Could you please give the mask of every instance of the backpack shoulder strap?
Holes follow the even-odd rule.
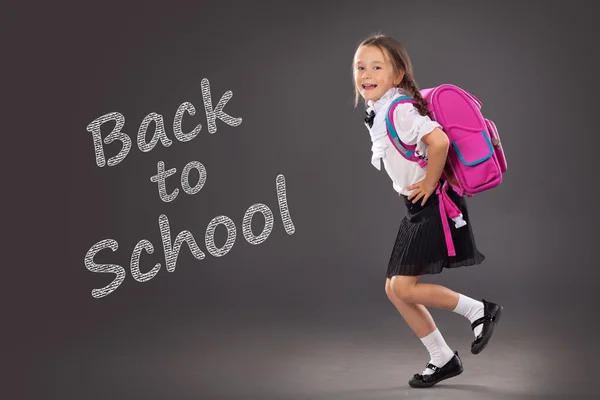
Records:
[[[393,115],[394,111],[399,104],[409,103],[416,104],[416,100],[409,96],[401,96],[395,99],[394,99],[389,108],[386,117],[386,122],[387,132],[389,137],[396,148],[406,159],[413,161],[419,161],[419,158],[415,154],[416,145],[409,145],[402,142],[399,137],[395,128],[393,121]]]

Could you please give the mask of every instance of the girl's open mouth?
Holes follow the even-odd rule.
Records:
[[[364,84],[362,85],[363,89],[367,90],[371,90],[377,87],[377,85],[375,84]]]

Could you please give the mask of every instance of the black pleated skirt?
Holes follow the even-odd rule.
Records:
[[[415,205],[406,196],[402,196],[407,208],[407,214],[401,221],[397,236],[389,262],[386,276],[390,278],[395,275],[405,275],[414,276],[441,273],[444,268],[454,268],[481,264],[486,257],[477,249],[465,198],[460,196],[449,187],[447,192],[450,198],[459,208],[467,225],[456,229],[453,221],[448,219],[456,255],[449,257],[439,210],[439,198],[435,193],[428,199],[425,205],[421,206],[420,199]]]

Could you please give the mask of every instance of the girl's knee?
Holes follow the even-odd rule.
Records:
[[[405,302],[411,303],[412,290],[417,282],[417,277],[396,275],[398,276],[392,277],[389,290],[395,297]]]
[[[385,292],[387,296],[392,302],[395,300],[395,296],[392,289],[391,284],[391,279],[389,278],[386,279],[385,288]]]

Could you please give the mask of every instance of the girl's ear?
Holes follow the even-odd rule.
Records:
[[[398,76],[394,82],[396,87],[399,87],[401,83],[404,76],[404,71],[400,71],[402,72],[399,72]]]

